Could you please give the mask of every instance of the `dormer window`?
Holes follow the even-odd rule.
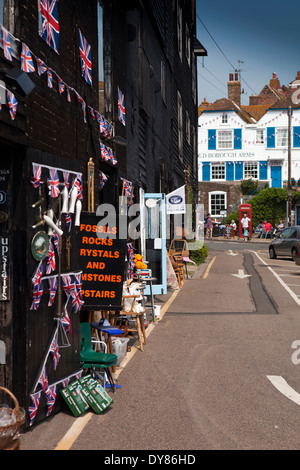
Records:
[[[222,116],[222,124],[227,124],[228,122],[228,117],[227,113],[223,113]]]

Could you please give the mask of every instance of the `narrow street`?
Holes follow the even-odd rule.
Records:
[[[111,409],[99,416],[89,413],[81,419],[83,428],[68,430],[79,423],[67,411],[53,417],[21,437],[21,449],[104,450],[127,451],[126,455],[135,450],[195,451],[204,450],[252,450],[299,449],[300,399],[300,380],[296,341],[300,340],[299,319],[300,269],[290,260],[268,260],[267,249],[257,252],[249,245],[242,250],[210,251],[207,260],[184,285],[150,335],[144,353],[137,351],[119,376],[120,387],[113,396],[114,403]]]

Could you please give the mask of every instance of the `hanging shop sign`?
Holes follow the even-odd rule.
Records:
[[[40,261],[44,259],[45,259],[48,254],[49,250],[49,236],[44,232],[40,232],[36,233],[32,240],[31,247],[32,256],[33,256],[35,260]]]
[[[82,213],[78,237],[79,270],[82,270],[82,296],[84,301],[83,310],[98,310],[105,309],[118,310],[122,309],[122,292],[124,277],[126,245],[126,240],[121,240],[117,238],[117,227],[101,223],[101,218],[92,214]]]

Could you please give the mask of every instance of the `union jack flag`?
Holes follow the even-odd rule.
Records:
[[[50,351],[53,356],[53,365],[55,371],[57,367],[61,356],[59,353],[59,348],[57,338],[57,331],[53,339],[50,347]]]
[[[134,250],[131,243],[128,243],[127,246],[128,253],[129,271],[129,278],[132,278],[133,276],[133,271],[135,267],[134,258]]]
[[[46,395],[47,397],[47,406],[48,408],[46,416],[48,417],[52,412],[56,399],[56,393],[57,385],[55,384],[50,386],[49,385],[48,392]]]
[[[101,117],[102,117],[100,113],[96,110],[94,110],[94,113],[97,121],[100,125]]]
[[[80,30],[78,30],[79,32],[79,39],[80,45],[79,45],[81,61],[82,73],[82,75],[86,81],[89,85],[92,85],[92,77],[91,73],[92,73],[91,51],[91,47],[87,42],[85,38],[82,34]]]
[[[8,31],[2,26],[2,46],[4,51],[4,55],[7,60],[12,61],[11,45],[10,40],[10,36]]]
[[[54,231],[52,237],[51,237],[58,254],[59,254],[59,236],[56,231]]]
[[[14,120],[16,115],[17,110],[18,102],[15,97],[13,93],[7,90],[7,98],[9,109],[10,116],[12,120]]]
[[[124,195],[128,197],[132,196],[131,195],[132,189],[132,183],[124,179],[123,181],[124,189]]]
[[[39,77],[40,76],[47,71],[48,68],[47,67],[44,62],[40,59],[36,57],[37,67]]]
[[[55,272],[56,265],[54,247],[51,239],[49,242],[49,249],[47,257],[46,272],[47,275],[51,274],[54,270]]]
[[[61,318],[61,322],[65,330],[65,332],[70,334],[71,336],[72,334],[72,330],[71,323],[68,312],[66,306],[64,308],[65,313],[63,317]]]
[[[48,305],[50,307],[53,305],[56,295],[58,283],[58,281],[57,277],[49,277],[48,280],[49,289],[48,290],[49,294],[49,298]]]
[[[100,133],[105,134],[103,135],[107,136],[107,123],[103,116],[100,115],[100,123],[99,121],[100,127]]]
[[[59,186],[59,179],[58,174],[56,169],[51,169],[50,167],[49,172],[49,179],[48,183],[49,183],[51,197],[56,198],[58,197],[60,193]]]
[[[52,77],[52,73],[51,69],[47,68],[47,83],[49,88],[53,88]]]
[[[35,72],[35,69],[31,54],[31,53],[28,46],[24,43],[22,43],[21,60],[21,70],[27,73],[34,72]]]
[[[60,277],[62,277],[63,285],[63,289],[65,292],[68,298],[69,298],[75,288],[75,284],[76,283],[72,282],[71,276],[67,274],[64,274]]]
[[[61,78],[59,77],[57,77],[58,83],[58,87],[60,95],[61,94],[64,92],[65,88],[65,84]]]
[[[63,177],[65,186],[69,189],[70,184],[69,179],[70,177],[70,173],[67,171],[63,171]]]
[[[40,187],[43,183],[41,180],[42,169],[41,165],[40,165],[33,163],[32,165],[33,179],[30,181],[34,187],[35,188],[36,188]]]
[[[40,377],[37,384],[42,386],[42,389],[46,394],[48,390],[48,378],[46,373],[46,369],[44,365]]]
[[[35,286],[40,282],[43,272],[43,265],[42,261],[41,261],[33,278],[32,281],[33,286]]]
[[[40,35],[51,48],[58,54],[59,34],[59,25],[57,11],[57,0],[40,0],[40,8],[42,20],[42,26],[41,30]]]
[[[34,422],[39,405],[41,396],[41,391],[38,392],[31,395],[30,396],[31,400],[31,404],[28,409],[30,421],[30,426],[32,426],[33,422]]]
[[[93,120],[97,119],[95,117],[94,109],[92,107],[88,106],[90,113],[91,116]]]
[[[80,298],[82,298],[82,292],[81,294],[82,284],[82,273],[76,273],[78,274],[74,274],[75,282],[76,287],[80,294]]]
[[[108,180],[108,178],[100,169],[99,174],[99,189],[102,190]]]
[[[72,305],[75,313],[76,313],[81,310],[82,306],[84,302],[80,298],[80,292],[78,292],[76,288],[71,291],[72,301]]]
[[[106,161],[110,160],[110,156],[109,156],[107,148],[100,142],[101,155],[104,160]]]
[[[72,223],[72,219],[70,215],[71,214],[66,213],[65,216],[65,221],[67,225],[68,231],[69,232],[71,232]]]
[[[39,306],[43,292],[43,281],[38,281],[40,282],[35,285],[33,285],[32,296],[33,297],[32,304],[30,308],[30,310],[37,310]]]
[[[71,102],[70,89],[70,87],[66,85],[67,97],[67,101],[70,102]]]
[[[68,386],[70,382],[70,378],[69,377],[65,379],[62,381],[63,388],[67,387]]]
[[[108,149],[107,149],[110,161],[111,161],[113,165],[117,164],[118,163],[115,157],[114,156],[113,152],[111,148],[110,148]]]
[[[81,174],[77,174],[76,178],[74,182],[74,186],[77,188],[78,192],[78,198],[79,200],[83,200],[83,195],[82,193],[83,189],[82,176]]]
[[[119,120],[125,127],[125,101],[124,96],[119,88],[118,89],[118,104],[119,116]]]

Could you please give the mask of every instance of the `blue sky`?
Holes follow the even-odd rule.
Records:
[[[249,104],[249,96],[260,92],[265,85],[271,80],[272,73],[276,73],[282,86],[294,80],[300,67],[300,0],[251,0],[247,2],[243,0],[196,0],[197,10],[197,37],[206,49],[209,55],[203,59],[198,57],[198,96],[199,104],[205,97],[209,103],[223,97],[227,97],[227,83],[230,72],[234,71],[232,67],[241,68],[241,84],[244,91],[242,95],[242,104]],[[244,62],[239,64],[239,60]]]

